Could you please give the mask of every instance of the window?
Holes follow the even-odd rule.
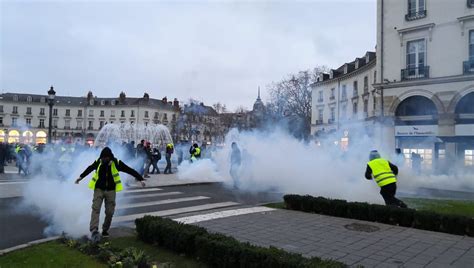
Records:
[[[0,113],[3,113],[4,109],[3,111],[3,105],[0,105]]]
[[[101,100],[101,105],[105,105],[105,100]]]
[[[32,108],[31,107],[27,107],[27,111],[26,114],[31,115],[32,113]]]
[[[77,120],[76,123],[76,129],[82,129],[82,122],[84,121],[80,120]]]
[[[134,117],[134,110],[132,110],[131,113],[131,117]]]
[[[330,98],[331,100],[335,99],[335,88],[332,88],[331,90],[331,94]]]
[[[358,96],[358,83],[359,82],[355,81],[353,83],[353,96],[356,97]]]
[[[364,94],[368,93],[368,76],[365,76],[364,79],[364,86],[363,84],[364,88]]]
[[[347,106],[348,105],[343,105],[342,108],[341,114],[341,118],[346,118]]]
[[[405,157],[406,165],[410,167],[412,163],[411,159],[412,153],[414,153],[419,154],[422,159],[421,165],[425,168],[430,168],[432,165],[433,150],[432,149],[428,149],[404,148],[403,153]]]
[[[156,120],[158,117],[158,112],[155,112],[154,117]]]
[[[355,102],[353,104],[353,114],[356,118],[358,111],[358,104],[359,103]]]
[[[94,115],[94,111],[93,110],[89,110],[89,117],[93,117]]]
[[[415,76],[424,75],[425,57],[425,40],[423,39],[407,42],[407,53],[406,58],[407,76]]]
[[[342,85],[342,95],[341,93],[342,97],[341,95],[342,100],[346,100],[347,98],[347,94],[346,85]]]
[[[374,71],[373,80],[373,84],[377,83],[376,82],[377,71]]]
[[[332,106],[331,111],[330,117],[331,117],[330,119],[333,123],[335,120],[335,108],[333,107]]]
[[[111,103],[111,105],[116,105],[116,101],[114,100],[112,100]]]
[[[32,97],[30,96],[27,97],[27,102],[32,102]]]
[[[44,125],[45,119],[40,119],[39,122],[40,120],[39,124],[39,128],[45,128],[45,123]]]
[[[373,112],[375,113],[377,105],[377,100],[375,94],[373,96]]]
[[[40,115],[45,115],[45,108],[40,108]]]
[[[58,109],[53,109],[53,116],[57,116],[58,114]]]
[[[104,117],[105,115],[105,114],[104,110],[101,110],[100,113],[100,117]]]
[[[70,116],[70,109],[66,109],[65,114],[65,116]]]
[[[77,116],[80,117],[82,117],[82,110],[78,110]]]
[[[88,129],[91,130],[93,129],[93,121],[88,121]]]
[[[363,106],[364,112],[364,116],[367,117],[368,115],[368,99],[365,99],[364,102],[364,108]]]
[[[319,109],[318,110],[318,120],[321,124],[323,121],[323,111],[325,111],[321,108]]]
[[[323,90],[319,91],[319,97],[318,102],[323,102],[323,91],[321,91]]]
[[[111,114],[110,115],[111,117],[115,117],[115,110],[111,110]]]
[[[53,119],[52,127],[53,126],[55,128],[59,127],[58,126],[58,120],[57,119]]]
[[[123,109],[121,112],[121,117],[125,117],[125,111]]]
[[[104,125],[104,121],[100,121],[100,129],[102,129]]]
[[[473,8],[474,6],[474,0],[467,0],[467,5],[469,8]]]
[[[14,101],[18,101],[19,99],[18,95],[14,95],[13,98]]]
[[[67,129],[70,129],[70,119],[66,119],[65,122],[65,127],[63,128]]]
[[[12,114],[13,112],[13,114],[17,114],[18,112],[18,107],[17,106],[13,106]]]
[[[31,118],[27,118],[26,121],[26,125],[30,127],[31,127]]]
[[[405,17],[408,21],[419,19],[426,17],[426,15],[425,0],[408,0],[408,12]]]
[[[474,30],[471,30],[469,33],[469,61],[474,61]]]
[[[12,125],[13,127],[17,126],[17,123],[18,119],[16,118],[12,118]]]
[[[40,100],[41,103],[45,103],[46,102],[46,98],[45,97],[41,97]]]
[[[465,166],[473,166],[474,164],[474,150],[465,150]]]
[[[3,125],[3,117],[0,117],[0,125],[4,126]]]
[[[149,112],[147,111],[145,111],[145,118],[148,118],[149,116]]]

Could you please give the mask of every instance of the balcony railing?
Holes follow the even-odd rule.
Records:
[[[467,61],[464,61],[463,64],[463,73],[466,74],[474,74],[474,59],[471,60]]]
[[[429,66],[419,66],[419,67],[403,69],[401,71],[401,79],[402,81],[407,80],[421,79],[425,78],[429,78]]]
[[[318,125],[322,125],[323,124],[323,120],[316,120],[315,124]]]
[[[427,14],[427,10],[420,10],[416,12],[410,12],[404,16],[407,21],[410,21],[420,19],[426,17]]]
[[[86,129],[90,130],[94,130],[94,128],[90,126]]]

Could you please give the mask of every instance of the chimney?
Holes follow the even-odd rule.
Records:
[[[124,102],[126,98],[126,94],[122,91],[119,96],[119,99],[121,103],[125,103]]]
[[[179,108],[179,102],[177,98],[174,98],[173,105],[174,107]]]
[[[162,101],[165,105],[168,101],[166,95],[162,100]]]

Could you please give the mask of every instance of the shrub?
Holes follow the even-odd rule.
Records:
[[[448,215],[441,215],[434,212],[426,211],[418,211],[411,209],[405,209],[387,206],[357,202],[348,202],[344,200],[333,200],[322,197],[318,197],[293,195],[285,195],[284,200],[287,208],[304,211],[328,215],[383,223],[434,231],[463,235],[474,236],[474,219],[462,216]]]

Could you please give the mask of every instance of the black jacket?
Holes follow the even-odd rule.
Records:
[[[372,170],[369,165],[367,165],[365,174],[365,178],[368,180],[371,180],[372,178]],[[396,175],[398,174],[398,167],[395,165],[389,162],[388,162],[391,169],[395,176]]]
[[[99,177],[96,183],[95,187],[99,189],[108,191],[115,190],[115,184],[110,167],[108,168],[101,167],[99,171]],[[117,170],[129,174],[134,177],[139,181],[144,181],[143,177],[136,171],[128,166],[122,161],[120,161],[115,158],[111,161],[114,161],[116,166]],[[93,171],[97,169],[99,165],[101,160],[99,159],[86,168],[86,169],[80,176],[80,178],[84,178]]]

